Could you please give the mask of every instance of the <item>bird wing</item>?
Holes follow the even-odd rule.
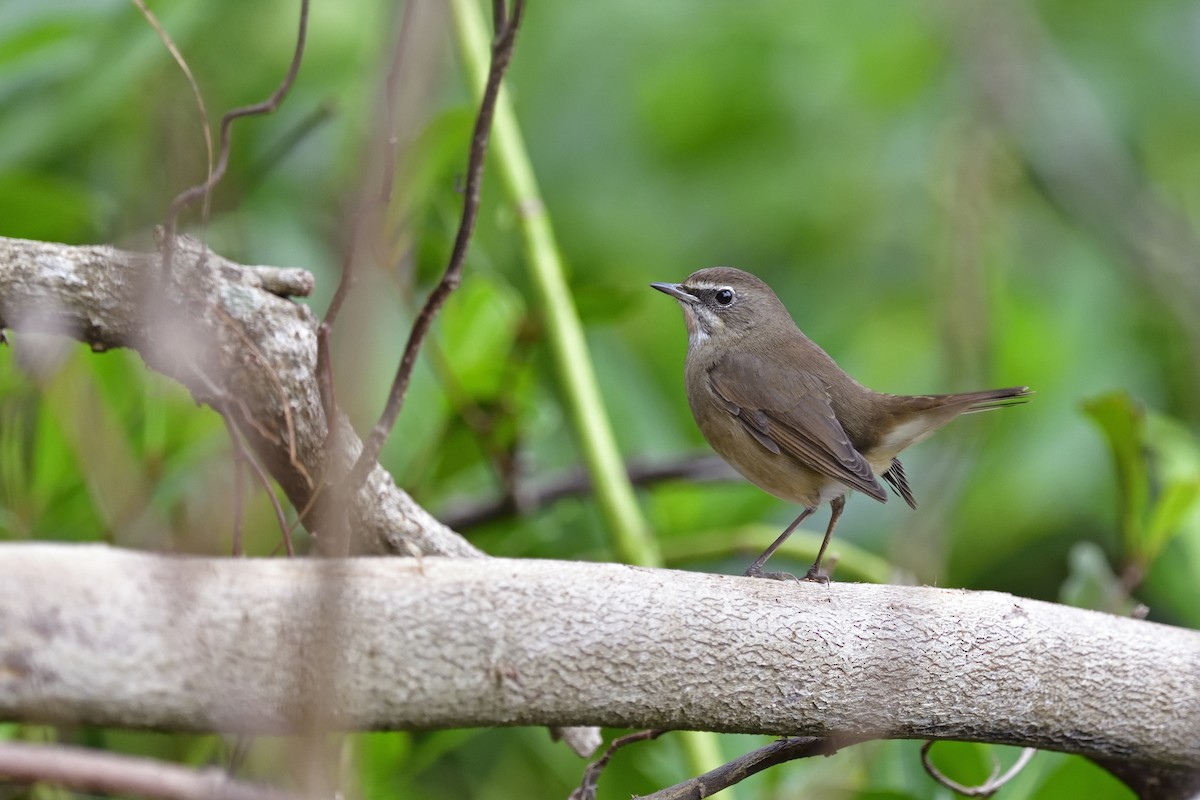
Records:
[[[888,496],[876,479],[867,461],[853,446],[833,411],[826,385],[810,373],[750,354],[734,354],[721,359],[709,369],[708,375],[711,389],[722,406],[739,420],[748,432],[767,450],[790,457],[801,464],[849,487],[863,492],[884,503]],[[776,388],[781,382],[790,388],[786,393]],[[786,380],[779,380],[781,371],[787,370]]]

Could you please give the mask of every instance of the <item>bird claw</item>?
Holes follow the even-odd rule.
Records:
[[[829,585],[830,579],[828,575],[819,571],[816,567],[812,567],[807,572],[803,580],[807,582],[815,582],[824,585]]]
[[[751,567],[743,574],[747,577],[780,581],[805,582],[817,583],[823,585],[827,585],[831,582],[829,576],[814,566],[809,569],[803,578],[798,577],[790,573],[780,571],[776,572],[765,572],[760,568]]]
[[[799,582],[801,579],[790,573],[784,572],[765,572],[758,568],[751,567],[744,573],[746,577],[782,581],[792,581]]]

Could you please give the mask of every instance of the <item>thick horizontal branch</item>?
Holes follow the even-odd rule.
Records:
[[[309,726],[317,702],[326,724],[351,730],[509,725],[603,725],[798,735],[960,739],[1032,746],[1139,764],[1186,766],[1200,761],[1200,632],[986,592],[848,584],[801,584],[600,564],[482,559],[223,560],[139,554],[101,546],[23,544],[0,547],[0,719],[205,731],[282,732]]]
[[[74,246],[0,237],[0,331],[51,333],[79,339],[99,351],[122,346],[135,349],[150,367],[183,383],[197,399],[230,415],[297,509],[309,509],[322,498],[318,488],[331,468],[342,475],[361,451],[361,442],[343,415],[337,414],[339,450],[331,452],[316,374],[318,322],[308,308],[286,298],[312,291],[312,276],[300,270],[240,265],[217,256],[191,237],[177,239],[171,283],[163,283],[159,254],[127,252],[106,246]],[[359,547],[369,552],[477,556],[478,550],[434,519],[394,485],[391,475],[377,465],[351,504],[350,519],[359,536]]]

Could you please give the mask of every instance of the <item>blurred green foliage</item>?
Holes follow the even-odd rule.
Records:
[[[1200,411],[1200,281],[1193,228],[1200,197],[1200,66],[1194,57],[1194,3],[849,3],[729,5],[621,0],[603,4],[533,3],[509,81],[623,453],[659,462],[705,451],[682,396],[683,327],[675,305],[645,287],[716,263],[745,267],[771,282],[803,328],[862,382],[884,391],[921,393],[1029,383],[1039,393],[1028,406],[959,421],[905,459],[920,510],[853,500],[834,540],[846,578],[909,579],[1119,609],[1145,602],[1152,620],[1200,627],[1200,521],[1196,512]],[[316,4],[307,55],[294,91],[277,114],[236,124],[230,174],[214,195],[208,240],[231,259],[312,269],[321,312],[352,249],[362,274],[334,342],[339,397],[362,431],[379,411],[416,305],[447,259],[461,201],[458,189],[473,115],[444,12],[430,4],[405,33],[394,153],[382,148],[385,79],[403,9],[387,2]],[[174,194],[205,176],[198,115],[179,71],[133,5],[119,1],[0,1],[0,236],[145,246]],[[110,541],[127,546],[226,554],[231,537],[229,446],[220,419],[127,352],[93,355],[81,347],[17,335],[0,354],[0,538]],[[503,492],[505,469],[535,488],[579,464],[514,228],[517,211],[485,177],[485,200],[463,287],[443,312],[383,458],[401,485],[438,514]],[[349,782],[367,797],[564,797],[583,766],[537,729],[370,734],[347,739]],[[187,58],[213,115],[269,95],[291,56],[295,3],[150,3]],[[642,489],[641,501],[667,554],[685,567],[735,573],[796,511],[749,485],[671,482]],[[919,768],[916,742],[880,742],[769,771],[744,783],[738,797],[946,797]],[[466,531],[489,553],[534,557],[611,559],[599,515],[585,494]],[[1015,798],[1128,797],[1111,777],[1083,760],[1043,752],[1008,791]],[[689,777],[669,736],[620,754],[601,783],[602,798],[624,797]],[[62,731],[64,739],[197,763],[225,758],[219,740]],[[934,750],[940,769],[964,783],[987,777],[990,747],[944,744]],[[247,551],[266,556],[279,538],[265,495],[247,479]],[[276,778],[290,769],[286,745],[256,742],[244,773]],[[801,536],[777,560],[805,564],[813,538]],[[764,740],[725,736],[724,755],[734,757]],[[374,199],[394,167],[390,201]]]

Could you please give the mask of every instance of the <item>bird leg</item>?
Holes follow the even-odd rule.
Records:
[[[764,573],[762,568],[766,562],[800,524],[804,520],[816,510],[816,506],[805,508],[800,514],[783,532],[750,566],[745,573],[746,577],[764,578],[778,580],[797,580],[793,575],[783,572]]]
[[[831,500],[831,516],[821,545],[814,563],[805,576],[804,580],[828,583],[829,579],[827,575],[822,575],[820,571],[821,562],[831,538],[832,533],[845,505],[845,496],[841,495]]]

